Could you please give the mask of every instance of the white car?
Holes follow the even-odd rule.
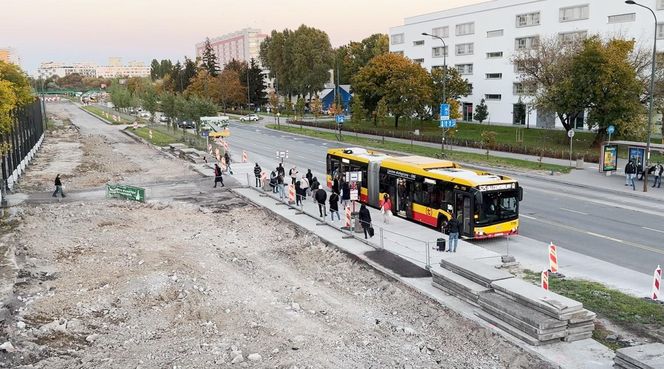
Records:
[[[150,118],[151,116],[152,115],[148,112],[144,111],[145,112],[140,112],[139,116],[143,118]]]
[[[258,115],[254,114],[251,114],[243,116],[240,119],[240,121],[257,121],[260,119]]]

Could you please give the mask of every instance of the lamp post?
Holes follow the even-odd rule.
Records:
[[[445,42],[442,37],[423,32],[422,35],[424,36],[428,36],[439,39],[443,45],[443,68],[444,72],[443,77],[443,104],[447,104],[446,97],[446,88],[447,70],[446,61],[447,47]],[[445,136],[445,129],[443,126],[442,130],[441,149],[444,152]]]
[[[657,31],[658,21],[655,12],[650,8],[632,0],[628,0],[624,2],[630,5],[635,5],[649,10],[653,16],[655,21],[654,32],[653,47],[651,76],[650,87],[649,105],[648,128],[646,150],[644,161],[645,168],[644,169],[644,183],[643,192],[647,192],[648,182],[648,170],[647,166],[650,158],[650,153],[653,113],[653,106],[654,86],[656,63],[656,53]]]

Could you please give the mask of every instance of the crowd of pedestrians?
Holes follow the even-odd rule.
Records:
[[[634,159],[629,160],[624,169],[625,175],[625,186],[631,186],[636,191],[636,186],[635,182],[639,173],[643,176],[643,172],[638,170],[641,166],[641,162]],[[652,175],[654,178],[652,188],[661,188],[661,180],[664,173],[664,165],[658,162],[658,163],[648,169],[648,176]]]

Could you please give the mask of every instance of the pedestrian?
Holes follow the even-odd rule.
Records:
[[[340,217],[338,209],[339,196],[336,192],[332,192],[329,199],[329,205],[330,211],[331,221],[334,221],[334,216],[336,215],[338,220],[340,221]]]
[[[307,169],[307,173],[305,175],[309,183],[311,184],[313,179],[313,175],[311,171],[311,169]]]
[[[293,166],[289,171],[289,176],[291,177],[292,183],[290,184],[296,184],[298,172],[295,166]]]
[[[310,190],[312,194],[315,194],[318,189],[320,188],[320,184],[317,179],[317,177],[313,177],[310,184]],[[315,198],[314,201],[315,203]]]
[[[451,219],[447,222],[447,226],[449,237],[448,241],[449,245],[447,252],[456,252],[457,245],[461,228],[461,226],[457,219],[454,216],[454,214],[451,214]]]
[[[630,160],[627,164],[625,168],[626,182],[625,186],[629,186],[630,185],[630,183],[633,188],[634,191],[635,189],[635,185],[636,167],[633,160]]]
[[[256,163],[254,168],[255,180],[256,187],[260,187],[261,185],[261,174],[262,170],[258,163]]]
[[[338,194],[340,193],[339,182],[338,176],[334,175],[336,176],[333,176],[332,189],[332,191]]]
[[[283,174],[278,174],[277,179],[277,188],[279,193],[280,199],[283,199],[285,195],[284,194],[285,191],[284,186],[285,188],[284,178]]]
[[[321,188],[320,188],[315,191],[314,197],[318,205],[320,217],[323,218],[327,216],[326,207],[327,194],[325,190]]]
[[[365,239],[367,239],[368,234],[371,236],[369,229],[371,226],[371,216],[369,211],[365,204],[362,204],[359,211],[359,215],[360,223],[363,229]]]
[[[664,176],[664,165],[658,162],[655,166],[655,168],[654,172],[655,178],[654,183],[652,187],[654,188],[656,184],[658,189],[659,188],[661,187],[661,179],[663,174]]]
[[[295,184],[296,202],[296,206],[301,206],[302,204],[302,191],[301,186],[300,188],[301,183],[300,181],[296,181]]]
[[[221,183],[221,187],[224,187],[223,179],[222,175],[222,171],[218,164],[216,163],[215,162],[214,173],[215,178],[214,181],[214,188],[218,187],[217,186],[217,183]]]
[[[270,186],[272,190],[272,193],[276,193],[278,191],[277,188],[277,174],[275,170],[272,170],[270,174]]]
[[[389,224],[390,222],[391,213],[392,209],[392,203],[389,194],[384,194],[383,200],[382,200],[380,205],[381,207],[381,212],[383,216],[384,223]]]
[[[341,187],[341,202],[342,206],[344,209],[348,206],[348,202],[350,199],[350,189],[349,185],[347,181],[343,181]]]
[[[231,168],[231,158],[227,150],[224,154],[224,158],[226,163],[228,173],[233,176],[233,172]]]
[[[62,182],[60,176],[60,174],[57,174],[54,181],[55,189],[55,190],[52,195],[52,197],[57,197],[58,192],[60,194],[62,198],[65,198],[66,197],[63,191],[62,186],[63,188]]]
[[[300,186],[303,192],[303,200],[305,200],[310,191],[310,184],[307,178],[306,179],[306,175],[303,175],[300,181]]]
[[[285,177],[285,169],[283,167],[282,163],[279,163],[277,169],[276,167],[277,174],[283,176],[281,177]]]

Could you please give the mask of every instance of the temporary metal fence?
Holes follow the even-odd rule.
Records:
[[[11,190],[30,162],[43,142],[45,126],[43,107],[40,99],[35,99],[34,102],[24,107],[17,109],[13,112],[13,119],[10,131],[0,133],[1,161],[2,184],[0,196],[0,202],[5,203],[5,195],[7,190]]]

